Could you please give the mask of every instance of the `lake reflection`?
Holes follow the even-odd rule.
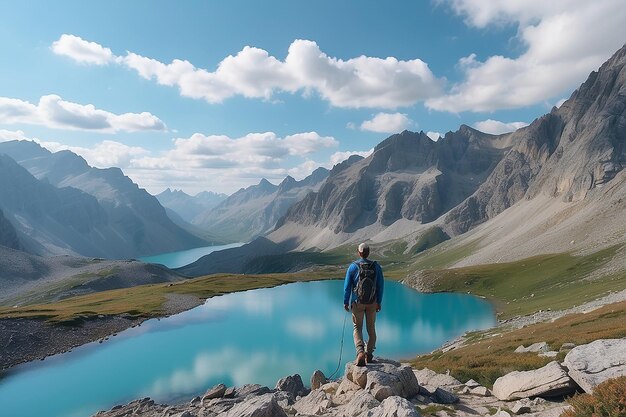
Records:
[[[102,344],[92,344],[38,363],[21,367],[0,382],[0,401],[7,416],[53,416],[84,415],[141,397],[149,396],[159,402],[183,401],[202,393],[213,384],[240,385],[247,383],[257,383],[271,387],[283,376],[299,373],[306,385],[313,370],[320,369],[327,375],[337,368],[343,325],[346,318],[341,374],[346,361],[354,359],[351,318],[343,311],[342,300],[343,283],[338,280],[285,285],[280,287],[236,293],[210,299],[203,305],[187,312],[164,319],[147,321],[140,327],[128,330]],[[382,310],[377,319],[378,345],[376,355],[397,359],[407,358],[433,349],[468,330],[487,328],[495,324],[492,308],[482,299],[460,294],[421,294],[395,282],[387,281]],[[38,402],[28,401],[33,392],[37,392]]]

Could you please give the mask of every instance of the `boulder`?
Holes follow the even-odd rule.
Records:
[[[445,387],[458,386],[463,384],[453,377],[447,374],[439,374],[427,368],[418,371],[416,370],[413,371],[419,384],[425,388],[426,392],[424,394],[428,393],[429,394],[435,391],[439,387]]]
[[[338,395],[342,395],[346,393],[353,392],[355,392],[361,389],[362,389],[362,387],[353,382],[349,379],[346,377],[341,380],[336,390],[336,394]]]
[[[491,395],[491,393],[488,388],[481,386],[476,387],[472,388],[469,390],[469,394],[473,395],[478,396],[486,397]]]
[[[570,350],[577,346],[573,343],[563,343],[559,351]]]
[[[555,361],[554,361],[539,369],[530,371],[515,371],[508,374],[497,379],[493,386],[493,394],[500,400],[507,401],[538,396],[552,396],[561,395],[573,392],[574,388],[573,382],[564,369]]]
[[[218,384],[211,388],[206,392],[202,398],[202,402],[216,398],[220,398],[223,397],[226,391],[227,387],[223,384]]]
[[[409,399],[413,397],[419,393],[419,385],[411,367],[406,365],[398,367],[387,363],[372,364],[368,366],[366,390],[367,388],[377,400],[382,401],[390,396],[400,396],[404,398]]]
[[[517,415],[523,414],[532,412],[531,411],[531,402],[527,399],[521,399],[523,400],[519,400],[510,408],[511,412]]]
[[[327,379],[322,371],[318,370],[317,370],[312,374],[310,382],[311,387],[312,391],[319,388],[327,382]]]
[[[443,404],[453,404],[459,401],[458,396],[441,388],[437,388],[433,394],[433,399],[436,403]]]
[[[555,358],[558,354],[560,352],[554,351],[549,351],[545,352],[542,352],[538,354],[538,356],[543,357],[551,358]]]
[[[511,415],[507,412],[503,410],[499,410],[492,416],[495,417],[511,417]]]
[[[365,416],[368,417],[421,417],[420,413],[417,411],[416,406],[404,398],[397,396],[392,396],[387,398],[378,406],[370,410]]]
[[[367,391],[363,390],[360,390],[353,395],[352,398],[342,409],[341,415],[347,417],[355,417],[362,416],[370,410],[380,405],[382,403],[375,399],[373,395]]]
[[[306,396],[297,401],[293,404],[293,408],[301,415],[318,415],[323,413],[332,407],[332,402],[330,397],[324,391],[317,389],[319,390],[314,390]]]
[[[245,384],[240,387],[235,389],[235,396],[244,398],[253,395],[261,395],[266,394],[272,392],[268,387],[257,384]]]
[[[597,340],[589,344],[574,347],[565,357],[564,364],[569,369],[569,375],[586,393],[591,393],[597,385],[609,379],[626,375],[626,338],[621,339],[609,339]]]
[[[259,396],[249,397],[249,399],[233,406],[225,415],[227,417],[287,417],[286,413],[278,404],[273,394],[270,393]]]
[[[469,379],[464,385],[469,388],[475,388],[481,386],[478,382],[472,379]],[[418,380],[419,382],[419,379]]]
[[[346,378],[358,385],[362,388],[365,388],[367,381],[368,367],[359,367],[352,363],[346,364],[345,373]]]
[[[516,347],[515,353],[527,353],[531,352],[534,353],[543,352],[547,352],[549,351],[549,347],[547,343],[545,342],[538,342],[540,343],[535,343],[526,348],[522,345],[517,348]]]
[[[308,391],[304,386],[300,374],[293,374],[295,375],[285,377],[279,380],[276,385],[274,389],[281,391],[285,391],[291,394],[295,397],[299,396],[303,397],[303,396],[307,395]]]

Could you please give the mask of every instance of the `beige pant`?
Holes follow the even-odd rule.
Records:
[[[375,324],[376,316],[376,303],[368,304],[354,303],[352,306],[352,317],[354,328],[353,334],[354,338],[354,342],[357,354],[364,351],[365,345],[363,338],[363,323],[364,317],[366,322],[366,327],[368,335],[367,347],[365,351],[371,354],[375,351],[376,337]]]

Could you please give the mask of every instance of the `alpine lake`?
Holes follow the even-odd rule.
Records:
[[[299,373],[307,386],[311,373],[320,368],[328,377],[335,371],[341,376],[346,363],[355,357],[350,314],[343,310],[343,281],[318,281],[233,293],[208,299],[206,303],[193,309],[170,317],[145,321],[141,326],[129,329],[101,343],[93,342],[66,353],[11,368],[0,380],[0,415],[10,417],[83,417],[142,397],[150,397],[157,402],[171,403],[188,401],[219,382],[231,387],[255,382],[272,388],[281,377]],[[376,322],[378,341],[375,355],[398,360],[408,359],[420,353],[428,352],[468,331],[492,327],[496,321],[493,307],[485,300],[465,294],[423,294],[396,282],[386,280],[382,308]]]

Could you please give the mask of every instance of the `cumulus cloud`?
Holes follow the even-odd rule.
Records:
[[[372,119],[363,122],[360,127],[363,130],[381,133],[395,133],[400,132],[408,128],[413,122],[406,114],[398,113],[381,113],[376,114]]]
[[[126,167],[130,165],[134,159],[149,154],[149,151],[141,147],[129,146],[116,141],[106,140],[98,143],[91,147],[71,146],[62,144],[58,142],[35,140],[42,146],[53,152],[57,152],[63,150],[69,150],[81,156],[87,161],[89,165],[100,168],[117,167]]]
[[[564,93],[574,88],[623,44],[626,37],[626,10],[621,0],[599,0],[591,2],[584,0],[565,0],[557,2],[549,2],[538,0],[496,0],[492,1],[470,0],[439,0],[439,2],[450,6],[454,12],[463,17],[468,25],[483,28],[493,25],[516,25],[518,29],[517,37],[525,50],[519,57],[491,56],[480,62],[474,54],[459,60],[459,68],[464,72],[464,80],[452,86],[448,94],[428,99],[425,104],[432,109],[451,112],[474,111],[478,112],[521,107],[539,103]]]
[[[12,124],[19,123],[39,125],[57,129],[96,131],[106,133],[143,131],[150,130],[162,131],[166,130],[166,125],[157,117],[148,112],[116,114],[95,108],[91,103],[85,105],[66,101],[57,95],[46,95],[41,97],[37,105],[19,99],[0,97],[0,123]]]
[[[56,54],[69,57],[80,63],[86,64],[103,65],[114,61],[115,58],[111,50],[93,42],[86,41],[77,36],[67,34],[63,34],[60,39],[54,42],[51,47],[52,51]]]
[[[3,142],[17,140],[29,140],[29,138],[27,138],[22,130],[13,131],[2,129],[0,129],[0,142]]]
[[[482,132],[497,135],[514,131],[528,125],[528,123],[524,122],[513,122],[507,123],[490,119],[485,120],[474,123],[473,127]]]
[[[230,55],[222,60],[215,71],[198,68],[187,60],[175,59],[169,64],[128,51],[125,56],[109,55],[110,50],[98,44],[86,41],[73,35],[64,35],[52,46],[55,52],[81,62],[88,62],[102,65],[115,62],[134,70],[143,78],[154,80],[159,84],[178,88],[182,96],[205,100],[210,103],[219,103],[228,98],[238,95],[250,98],[270,99],[275,94],[281,92],[295,93],[301,91],[306,96],[316,94],[337,107],[358,108],[366,107],[383,108],[394,108],[412,105],[427,98],[440,95],[443,81],[434,76],[425,62],[419,59],[402,61],[392,57],[382,58],[362,56],[345,60],[329,56],[322,51],[316,42],[308,40],[296,40],[290,45],[285,60],[280,60],[263,49],[247,46],[234,55]],[[54,47],[58,43],[64,47]]]

